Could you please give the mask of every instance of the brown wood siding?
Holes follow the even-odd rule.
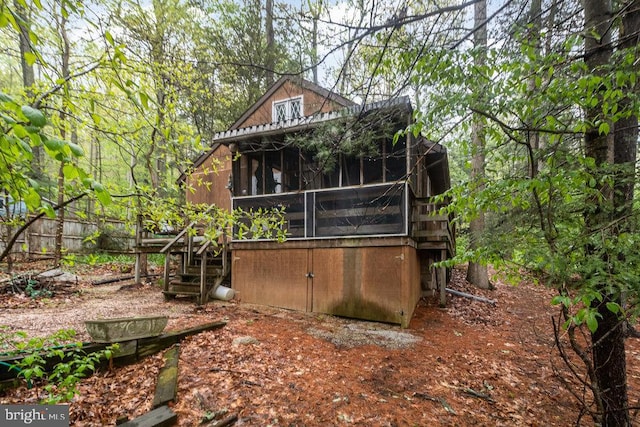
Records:
[[[232,287],[237,291],[241,301],[362,319],[400,324],[405,328],[408,324],[421,294],[419,261],[416,249],[410,246],[312,248],[288,248],[285,242],[280,249],[249,249],[249,244],[244,243],[242,249],[233,251]],[[307,273],[312,273],[313,278],[307,278]]]
[[[334,249],[316,249],[313,253],[314,271],[313,288],[313,311],[354,318],[396,323],[407,327],[420,296],[419,267],[416,251],[407,245],[397,247],[377,247]]]
[[[405,270],[407,275],[405,279],[410,285],[406,288],[408,293],[404,296],[405,312],[403,319],[402,327],[408,327],[416,307],[422,295],[421,282],[421,265],[423,262],[418,251],[411,247],[406,246],[404,249],[405,258],[407,261],[407,266]],[[430,268],[431,264],[427,267]]]
[[[272,96],[265,101],[256,111],[237,127],[241,128],[270,123],[272,122],[272,108],[273,102],[295,97],[303,95],[303,115],[308,116],[320,112],[329,112],[343,107],[333,101],[329,100],[315,92],[306,90],[290,81],[286,81],[280,88],[274,92]]]
[[[214,151],[194,172],[187,177],[187,181],[186,198],[187,202],[197,204],[203,203],[209,205],[213,204],[227,210],[231,210],[231,194],[227,187],[231,173],[232,161],[231,153],[226,146],[220,145]]]

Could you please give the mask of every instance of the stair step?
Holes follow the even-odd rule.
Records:
[[[184,296],[195,297],[199,297],[201,293],[197,292],[179,292],[168,290],[170,291],[163,291],[164,296],[165,295],[178,296],[176,295]]]
[[[187,285],[191,284],[191,285],[200,283],[200,277],[198,274],[197,276],[185,275],[180,274],[179,277],[175,278],[172,282],[178,284],[183,284]]]
[[[188,295],[200,295],[200,290],[199,286],[197,287],[174,286],[169,286],[169,290],[163,291],[166,293],[168,292],[173,294]]]
[[[199,288],[200,286],[200,281],[194,282],[187,282],[175,280],[174,281],[170,281],[169,284],[171,286],[176,286],[191,287],[195,287]]]
[[[193,293],[200,294],[200,283],[170,282],[168,288],[168,292],[189,293]],[[204,284],[208,291],[213,287],[214,283],[209,282]]]
[[[195,276],[199,277],[201,273],[200,267],[196,267],[190,266],[192,267],[187,267],[185,272],[178,274],[184,276]],[[222,274],[223,270],[222,267],[218,267],[208,266],[205,273],[209,276]]]
[[[221,266],[223,263],[221,259],[211,259],[207,258],[207,265],[210,266]],[[192,265],[194,266],[198,266],[202,265],[201,258],[195,256],[192,260]]]

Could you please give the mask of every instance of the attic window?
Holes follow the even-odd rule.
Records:
[[[299,118],[303,116],[302,96],[297,97],[279,101],[273,102],[273,122],[280,122]]]

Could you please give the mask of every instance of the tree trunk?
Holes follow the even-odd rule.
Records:
[[[485,129],[483,117],[474,112],[472,127],[472,160],[471,181],[475,187],[475,191],[482,191],[484,187],[485,165]],[[475,3],[474,16],[474,45],[478,51],[475,57],[475,65],[480,69],[484,66],[486,59],[487,38],[486,23],[486,0]],[[467,280],[479,288],[486,289],[490,288],[490,283],[488,277],[487,266],[476,262],[469,262],[467,273]],[[470,222],[470,236],[469,249],[473,251],[480,247],[480,242],[485,226],[484,212],[480,212],[477,217]],[[477,93],[475,98],[480,99],[482,93]],[[478,87],[476,90],[482,91]]]
[[[635,169],[638,135],[638,113],[634,113],[622,118],[615,124],[614,145],[614,163],[619,166],[614,193],[614,204],[617,214],[626,216],[631,214],[633,210],[633,199],[635,176]],[[640,0],[630,0],[622,7],[626,12],[622,17],[619,46],[622,51],[618,57],[624,57],[624,53],[632,53],[636,59],[640,50],[638,46],[640,42]],[[626,96],[619,102],[620,110],[629,111],[634,107],[630,96]],[[632,94],[638,94],[638,83],[628,83],[626,90]],[[640,67],[637,60],[631,65],[625,66],[631,68],[628,72],[638,73]]]
[[[68,85],[68,78],[70,74],[69,62],[70,60],[70,44],[66,30],[67,16],[62,10],[65,6],[61,3],[60,5],[61,11],[58,24],[61,38],[62,38],[62,67],[61,71],[62,77],[66,81],[65,85]],[[65,216],[65,208],[61,207],[58,211],[55,238],[54,262],[57,267],[62,259]],[[66,89],[60,109],[60,121],[59,130],[61,138],[64,140],[67,135],[67,108],[64,100],[68,95],[68,89]],[[65,195],[65,182],[64,171],[65,161],[61,161],[58,176],[58,193],[57,202],[58,206],[63,206]]]
[[[313,16],[312,39],[312,56],[311,60],[312,62],[312,66],[313,82],[318,85],[318,18],[317,14]]]
[[[355,47],[357,45],[355,42],[355,31],[349,28],[349,35],[346,47],[346,51],[344,53],[344,63],[343,63],[338,77],[339,83],[340,93],[344,95],[347,94],[347,89],[351,90],[352,87],[350,83],[352,79],[351,72],[351,58],[354,53]],[[355,7],[359,15],[359,20],[355,27],[356,28],[361,28],[366,18],[365,5],[365,0],[358,0]]]
[[[607,306],[608,302],[621,303],[621,293],[606,281],[606,274],[596,288],[602,297],[602,303],[595,298],[591,304],[600,316],[597,330],[591,334],[593,362],[596,384],[594,395],[600,414],[598,421],[603,426],[630,426],[628,403],[625,349],[623,322],[619,315],[611,311]],[[602,196],[593,201],[596,207],[585,212],[586,235],[601,234],[615,234],[620,231],[608,225],[615,219],[619,219],[619,214],[609,208],[615,201],[614,191],[605,184],[606,165],[615,162],[615,135],[601,133],[597,125],[587,129],[584,136],[586,156],[594,158],[597,169],[595,173]],[[612,8],[609,0],[584,0],[585,26],[585,60],[587,67],[593,75],[598,75],[606,78],[607,68],[611,63],[612,53],[611,20]],[[603,119],[601,105],[585,109],[586,122],[596,124]],[[602,252],[589,245],[586,252],[596,257]],[[599,88],[601,97],[606,89],[604,85]],[[607,260],[602,260],[605,265]]]
[[[274,83],[275,59],[275,44],[273,22],[273,0],[266,0],[265,10],[266,9],[265,23],[266,41],[265,63],[266,75],[266,86],[269,87]]]
[[[622,427],[630,426],[628,407],[625,342],[624,324],[619,315],[608,309],[606,303],[611,302],[621,304],[620,296],[615,297],[605,294],[602,303],[594,299],[595,308],[602,317],[598,321],[598,329],[591,335],[593,348],[593,363],[596,380],[600,396],[596,397],[601,411],[601,426],[606,427]]]
[[[165,28],[165,17],[168,12],[163,2],[156,0],[152,0],[155,17],[155,26],[150,36],[152,66],[155,70],[154,75],[157,107],[155,121],[151,136],[151,144],[146,161],[153,189],[162,197],[165,193],[165,189],[167,169],[167,140],[165,132],[169,99],[170,88],[172,84],[171,79],[165,69],[167,63],[165,42],[168,37]]]
[[[318,21],[322,12],[322,0],[309,1],[310,14],[312,19],[311,49],[310,56],[312,74],[314,83],[318,85]]]
[[[527,38],[526,43],[533,48],[537,58],[541,51],[541,41],[542,17],[541,19],[542,9],[542,0],[532,0],[529,13],[529,23],[531,26]],[[540,138],[540,132],[533,130],[534,124],[528,120],[527,126],[531,129],[528,133],[529,144],[531,148],[532,154],[530,161],[530,177],[536,177],[540,168],[539,160]],[[528,91],[533,94],[536,90],[536,75],[529,77],[528,86]]]
[[[56,267],[60,265],[62,259],[65,216],[65,209],[63,208],[58,211],[55,233],[55,239],[54,262]],[[65,182],[63,169],[64,169],[65,162],[61,160],[58,176],[58,191],[57,204],[61,205],[64,201],[65,194],[64,189],[64,182]]]
[[[33,54],[29,34],[30,21],[31,21],[30,13],[20,1],[14,0],[14,6],[17,18],[16,21],[20,30],[18,34],[19,38],[19,45],[23,85],[26,97],[32,102],[34,95],[35,76],[33,65],[27,60],[27,56]],[[32,146],[33,160],[31,171],[32,177],[37,180],[41,180],[44,174],[43,161],[43,149],[41,144],[36,146]]]

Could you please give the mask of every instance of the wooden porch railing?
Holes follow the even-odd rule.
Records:
[[[412,227],[411,236],[417,241],[419,249],[446,249],[451,257],[455,254],[455,225],[453,215],[449,215],[437,214],[442,206],[431,202],[426,198],[414,198],[412,205]]]

